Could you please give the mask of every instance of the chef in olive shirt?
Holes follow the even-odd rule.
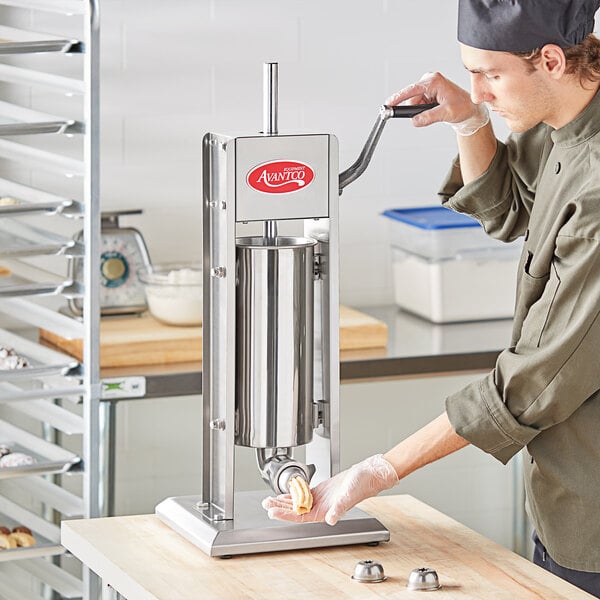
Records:
[[[383,455],[373,456],[313,488],[314,508],[302,517],[292,511],[289,495],[264,500],[270,518],[334,523],[354,504],[393,486],[410,472],[471,443],[505,463],[523,449],[528,511],[535,528],[535,562],[600,598],[600,93],[600,40],[591,34],[600,0],[459,0],[458,35],[463,63],[471,74],[470,94],[437,73],[427,73],[420,81],[395,94],[387,104],[439,102],[439,106],[414,117],[413,125],[424,126],[441,121],[449,123],[457,133],[459,154],[441,190],[443,205],[476,218],[489,235],[508,242],[523,237],[524,247],[519,267],[515,317],[510,347],[500,354],[492,373],[447,398],[445,413]],[[505,119],[511,133],[504,143],[495,138],[487,107]]]

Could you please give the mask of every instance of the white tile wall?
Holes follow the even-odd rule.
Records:
[[[454,38],[455,5],[444,0],[409,1],[290,1],[176,0],[167,9],[162,1],[110,1],[102,3],[102,198],[105,209],[144,208],[145,214],[134,221],[143,229],[154,261],[182,259],[199,252],[201,176],[200,171],[201,138],[206,131],[255,132],[262,127],[262,62],[275,61],[280,63],[279,131],[313,130],[335,133],[340,141],[340,168],[346,168],[358,156],[385,97],[429,70],[441,69],[466,83]],[[351,304],[389,303],[392,297],[388,267],[387,231],[379,214],[384,208],[436,202],[437,187],[454,152],[453,134],[444,126],[415,131],[408,122],[390,121],[368,172],[345,191],[342,203],[342,299]]]

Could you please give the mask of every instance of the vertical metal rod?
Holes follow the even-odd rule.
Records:
[[[278,63],[264,63],[263,68],[263,135],[267,136],[272,135],[277,135],[278,131]],[[273,220],[269,220],[264,222],[264,236],[267,244],[275,244],[277,236],[277,222]]]
[[[84,118],[86,126],[83,149],[85,168],[83,196],[85,207],[83,226],[83,236],[85,241],[84,274],[85,295],[83,303],[84,331],[83,358],[83,382],[84,386],[83,413],[86,430],[83,440],[83,463],[85,467],[83,479],[84,518],[93,518],[102,516],[103,507],[100,502],[101,485],[97,455],[100,442],[99,421],[99,404],[101,393],[100,370],[100,302],[99,298],[100,280],[100,132],[100,25],[99,0],[88,0],[85,31],[84,78],[86,91],[84,105]],[[99,577],[85,566],[82,572],[84,600],[94,600],[99,597],[101,588]]]
[[[264,63],[263,68],[263,135],[276,135],[278,132],[278,63]]]
[[[102,516],[114,516],[115,512],[116,455],[116,423],[117,401],[106,400],[99,403],[99,429],[100,431],[98,453],[98,466],[101,484],[99,494],[100,506],[102,506]]]
[[[264,222],[264,237],[267,239],[269,243],[274,244],[276,240],[277,236],[277,221],[273,220],[269,220]]]

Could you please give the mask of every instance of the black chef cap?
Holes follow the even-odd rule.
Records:
[[[566,48],[578,44],[594,30],[594,16],[600,5],[600,0],[459,0],[458,29],[458,40],[465,45],[486,50],[513,52],[527,52],[551,43]]]

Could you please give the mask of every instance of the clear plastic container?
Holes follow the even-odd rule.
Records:
[[[507,318],[513,317],[516,291],[516,279],[519,255],[510,248],[489,249],[485,251],[469,251],[451,258],[437,259],[426,258],[397,248],[392,248],[392,262],[395,302],[402,308],[436,323]]]

